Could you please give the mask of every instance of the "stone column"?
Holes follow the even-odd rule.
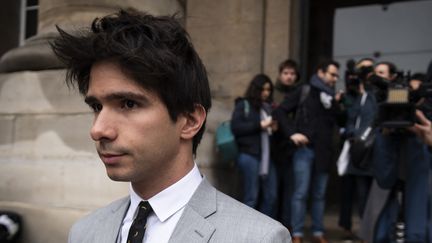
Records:
[[[290,12],[292,0],[272,0],[270,1],[266,1],[265,32],[265,44],[264,67],[264,71],[274,82],[277,77],[279,64],[284,60],[291,57],[289,48],[290,44],[290,36],[291,16]]]
[[[56,35],[55,24],[66,30],[72,30],[77,29],[83,26],[88,26],[95,17],[102,16],[116,11],[121,8],[133,8],[158,15],[179,13],[183,14],[184,10],[180,3],[176,0],[165,0],[161,1],[151,0],[144,1],[136,0],[121,1],[111,0],[39,0],[38,29],[37,35],[27,40],[25,45],[7,52],[0,60],[0,72],[13,72],[27,70],[36,70],[57,69],[62,67],[61,63],[53,56],[47,42]]]
[[[223,0],[219,1],[205,0],[189,0],[187,7],[188,17],[186,21],[186,26],[192,38],[193,42],[204,62],[207,68],[210,78],[212,94],[217,99],[221,100],[228,99],[231,103],[231,98],[235,96],[242,95],[246,86],[254,74],[260,72],[261,63],[263,6],[262,0]]]
[[[206,0],[187,0],[187,11],[186,27],[192,39],[193,43],[204,63],[208,72],[213,101],[213,106],[208,116],[207,129],[203,142],[198,149],[197,159],[200,164],[201,169],[219,189],[233,196],[237,196],[239,190],[238,176],[234,166],[227,167],[219,162],[215,151],[214,140],[214,133],[217,126],[221,121],[229,119],[234,104],[233,97],[242,96],[249,82],[254,75],[261,71],[262,49],[263,0],[222,0],[218,1]]]
[[[243,96],[248,84],[254,75],[263,72],[273,79],[276,77],[278,64],[284,59],[289,58],[290,36],[290,12],[292,0],[223,0],[219,1],[205,0],[189,0],[187,6],[187,13],[186,26],[196,48],[206,66],[209,76],[213,100],[213,106],[208,117],[207,132],[203,143],[198,151],[198,158],[201,163],[201,168],[207,168],[208,174],[216,185],[223,191],[233,196],[238,196],[241,186],[234,166],[228,167],[221,164],[214,149],[214,133],[219,123],[229,119],[234,105],[234,99],[239,96]]]

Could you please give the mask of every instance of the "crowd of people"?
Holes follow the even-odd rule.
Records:
[[[376,62],[369,57],[350,64],[344,76],[344,91],[336,91],[336,85],[339,78],[339,62],[328,60],[321,62],[308,82],[300,79],[299,66],[294,60],[285,60],[280,64],[277,78],[274,85],[268,75],[258,74],[252,79],[243,98],[237,98],[232,116],[232,128],[239,150],[237,163],[243,179],[243,202],[278,220],[290,229],[294,243],[302,242],[304,237],[305,219],[308,209],[311,216],[311,230],[314,242],[329,242],[325,236],[324,217],[327,187],[330,171],[334,168],[344,140],[352,144],[366,133],[373,135],[373,143],[367,155],[358,160],[353,151],[347,165],[340,175],[338,191],[340,196],[339,224],[348,240],[362,240],[366,242],[432,242],[432,201],[430,176],[432,169],[430,150],[431,141],[432,97],[428,92],[428,83],[432,81],[430,73],[402,74],[392,62]],[[352,212],[355,205],[360,219],[360,229],[353,233]],[[405,103],[392,99],[406,98]]]

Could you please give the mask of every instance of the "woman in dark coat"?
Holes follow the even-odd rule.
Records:
[[[232,116],[231,123],[231,127],[236,139],[240,153],[237,161],[239,169],[243,176],[243,180],[244,190],[243,203],[251,207],[256,208],[263,213],[273,217],[274,215],[277,191],[276,184],[276,174],[274,166],[270,157],[270,142],[271,134],[277,129],[276,124],[272,119],[271,114],[271,106],[273,90],[273,86],[269,77],[263,74],[257,74],[251,81],[247,90],[244,98],[238,98]],[[258,200],[259,193],[260,191],[262,196],[258,207]]]

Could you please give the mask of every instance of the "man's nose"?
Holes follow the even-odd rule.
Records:
[[[102,110],[95,116],[94,120],[90,133],[91,138],[95,141],[106,140],[113,140],[116,138],[117,134],[115,126],[115,122],[112,118],[109,111],[107,110]]]

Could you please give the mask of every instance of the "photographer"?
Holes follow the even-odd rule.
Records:
[[[380,62],[375,65],[374,70],[375,75],[376,75],[385,79],[389,81],[393,81],[396,78],[397,74],[397,69],[396,65],[390,62],[384,61],[382,62]]]
[[[398,128],[388,127],[382,124],[382,118],[379,118],[380,131],[376,135],[373,154],[372,169],[375,180],[381,189],[388,190],[382,192],[380,196],[384,203],[383,209],[380,211],[378,221],[375,228],[374,242],[391,242],[395,241],[396,230],[394,226],[398,221],[405,225],[402,236],[406,242],[426,242],[427,214],[428,179],[429,171],[429,155],[426,145],[413,133],[404,128]],[[402,80],[397,80],[396,69],[393,63],[384,62],[378,64],[375,68],[375,74],[385,79],[384,82],[388,81],[388,87]],[[377,196],[377,193],[371,193],[371,197]],[[384,113],[385,110],[380,109],[378,113]]]
[[[355,138],[360,136],[374,121],[377,110],[376,97],[365,90],[365,82],[367,78],[373,71],[373,60],[368,58],[364,58],[355,63],[353,59],[347,62],[347,69],[345,77],[345,83],[347,92],[344,98],[344,102],[346,110],[346,119],[344,132],[342,135],[346,140],[351,141]],[[367,170],[357,168],[354,164],[351,158],[345,172],[340,178],[341,198],[341,204],[338,225],[344,230],[344,240],[354,240],[356,237],[352,231],[352,214],[355,198],[357,202],[358,212],[359,217],[362,218],[363,213],[372,180],[371,172]]]

